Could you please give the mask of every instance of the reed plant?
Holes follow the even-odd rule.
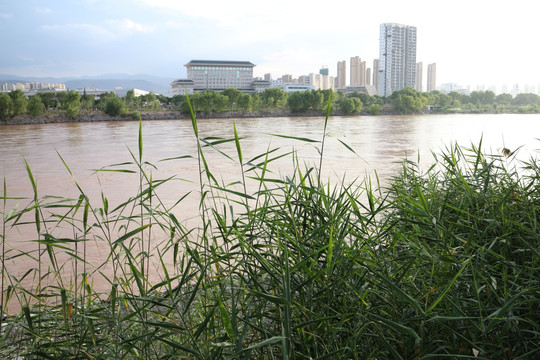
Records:
[[[240,136],[233,122],[229,138],[204,138],[199,133],[195,114],[191,111],[199,171],[199,224],[189,227],[173,211],[188,195],[183,194],[171,204],[158,196],[160,187],[178,178],[153,179],[159,164],[144,160],[142,123],[139,123],[139,144],[130,161],[98,170],[139,175],[139,185],[133,196],[112,208],[105,194],[93,200],[75,180],[80,195],[74,199],[39,196],[37,180],[27,168],[35,194],[22,209],[5,207],[10,197],[4,184],[2,230],[2,305],[0,357],[8,359],[428,359],[432,358],[529,359],[539,356],[540,315],[539,246],[540,173],[536,158],[521,163],[513,157],[487,156],[480,146],[469,149],[454,145],[435,157],[433,166],[424,171],[416,163],[404,160],[402,170],[383,187],[376,178],[334,183],[321,179],[328,112],[322,140],[281,135],[319,148],[319,164],[304,163],[300,152],[274,148],[248,159],[244,158]],[[213,171],[206,155],[212,148],[239,167],[239,181],[225,182]],[[21,252],[7,237],[7,227],[34,226],[36,250]],[[36,264],[21,276],[8,270],[10,264],[21,259]],[[272,164],[287,156],[295,166],[291,172],[281,176]],[[87,259],[92,245],[107,249],[107,257],[99,264]],[[226,144],[234,144],[233,154],[223,150]],[[185,161],[185,155],[163,161]],[[344,142],[344,150],[355,151]],[[107,285],[98,289],[98,281]]]

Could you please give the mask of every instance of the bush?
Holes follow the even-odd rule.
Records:
[[[41,97],[38,95],[33,95],[29,100],[27,107],[28,113],[33,116],[38,116],[44,113],[45,107],[41,100]]]
[[[125,106],[124,100],[116,96],[110,96],[107,100],[105,107],[104,112],[109,115],[112,116],[122,115],[126,113],[127,109]]]
[[[367,113],[371,115],[379,115],[381,111],[381,106],[377,104],[371,104],[367,109]]]
[[[131,112],[131,118],[135,120],[140,120],[142,119],[141,114],[139,111],[136,110]]]
[[[340,106],[341,110],[346,114],[351,114],[360,112],[362,109],[363,105],[360,99],[355,97],[347,97],[341,101]]]
[[[8,119],[13,113],[13,103],[11,98],[8,94],[4,93],[0,93],[0,120],[4,121]]]

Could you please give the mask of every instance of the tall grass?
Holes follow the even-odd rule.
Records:
[[[9,197],[4,183],[2,247],[2,307],[0,357],[8,359],[319,359],[427,359],[431,358],[526,359],[540,356],[539,343],[540,321],[539,244],[540,174],[536,159],[523,164],[512,158],[486,156],[479,148],[449,147],[425,173],[414,162],[404,161],[402,170],[385,187],[366,178],[362,182],[327,184],[321,178],[325,140],[280,135],[320,147],[319,166],[304,163],[300,153],[271,148],[250,159],[244,158],[240,136],[233,122],[230,138],[202,138],[192,111],[193,133],[197,140],[200,201],[199,211],[200,225],[187,228],[173,211],[187,196],[183,195],[168,207],[155,190],[176,178],[153,179],[155,165],[144,161],[142,124],[139,128],[139,147],[128,162],[99,170],[139,175],[139,186],[134,195],[112,209],[105,194],[99,199],[90,199],[74,179],[81,195],[75,199],[39,197],[37,182],[28,168],[35,195],[22,210],[6,208]],[[238,165],[239,181],[225,184],[213,171],[204,154],[213,148]],[[19,252],[6,236],[6,228],[31,225],[36,228],[36,250]],[[295,164],[293,172],[279,177],[272,164],[285,155]],[[21,259],[36,264],[21,276],[9,272],[6,265]],[[107,258],[98,265],[88,260],[91,247],[107,248]],[[222,144],[234,144],[235,153],[225,153]],[[166,161],[183,161],[184,155]]]

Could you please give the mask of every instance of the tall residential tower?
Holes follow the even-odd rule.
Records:
[[[342,89],[346,87],[346,62],[344,59],[343,61],[339,61],[337,65],[337,81],[336,88],[338,89]]]
[[[415,88],[416,72],[416,27],[392,23],[385,23],[380,25],[379,88],[379,96],[389,96],[395,91],[408,87]]]
[[[360,56],[354,56],[356,57],[351,57],[350,62],[350,86],[359,85],[366,85],[366,62],[361,60]]]
[[[423,64],[422,62],[418,62],[416,65],[416,72],[415,89],[416,91],[421,92],[423,91],[423,84],[422,86],[423,80]]]
[[[436,63],[433,63],[428,65],[427,76],[427,92],[430,92],[436,90]]]
[[[379,90],[379,59],[374,59],[373,62],[373,85],[377,91],[378,94]]]

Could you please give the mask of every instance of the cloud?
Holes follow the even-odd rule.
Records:
[[[6,19],[14,17],[13,16],[13,14],[9,13],[0,13],[0,18]]]
[[[160,9],[170,12],[176,12],[188,17],[214,21],[218,26],[232,27],[249,22],[276,23],[286,23],[290,26],[298,21],[298,18],[311,13],[321,15],[321,10],[311,8],[318,5],[312,3],[308,4],[301,1],[298,5],[295,1],[283,0],[274,0],[271,6],[254,6],[252,0],[239,0],[225,1],[221,0],[191,1],[187,2],[174,0],[140,0],[150,7]]]
[[[165,24],[166,27],[176,29],[184,29],[189,26],[188,25],[187,23],[174,21],[167,21]]]
[[[43,14],[47,14],[52,13],[52,10],[48,8],[44,8],[36,7],[33,9],[38,13]]]
[[[153,28],[137,23],[129,19],[123,19],[121,20],[107,20],[105,26],[101,26],[90,24],[63,24],[45,25],[41,26],[41,30],[49,32],[53,32],[70,36],[74,34],[78,36],[86,36],[92,39],[93,42],[98,43],[103,43],[116,41],[130,36],[137,33],[145,33],[152,32]]]
[[[22,56],[21,56],[18,58],[24,62],[35,62],[35,59],[34,58],[30,58]]]
[[[127,36],[131,35],[135,33],[146,33],[154,31],[153,27],[146,26],[135,22],[129,19],[125,18],[121,20],[108,20],[107,23],[112,26],[112,28],[122,35]]]
[[[54,25],[45,25],[41,26],[41,29],[48,32],[65,33],[71,35],[75,34],[73,33],[85,34],[97,40],[104,41],[110,41],[115,39],[116,35],[111,31],[105,28],[99,26],[88,24],[68,24],[60,25],[56,24]]]

